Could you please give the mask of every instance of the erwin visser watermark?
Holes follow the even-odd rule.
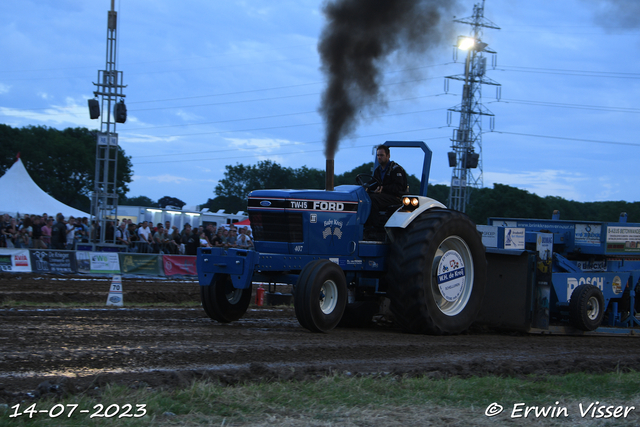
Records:
[[[576,414],[582,418],[603,419],[612,419],[626,418],[637,408],[630,406],[601,404],[599,401],[584,403],[578,403],[574,406],[562,406],[558,400],[554,405],[544,406],[530,406],[523,402],[519,403],[514,403],[510,409],[510,418],[564,418]],[[486,409],[484,414],[488,417],[493,417],[503,413],[505,408],[497,402],[493,402]]]

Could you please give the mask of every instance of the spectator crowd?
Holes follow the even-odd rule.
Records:
[[[155,225],[146,221],[136,224],[129,219],[107,222],[104,237],[105,242],[114,242],[128,252],[145,253],[197,255],[197,247],[215,247],[253,249],[251,230],[247,227],[238,228],[232,224],[218,227],[215,223],[210,223],[205,227],[192,228],[187,222],[181,231],[169,221]],[[101,234],[100,225],[94,222],[90,224],[87,217],[77,218],[70,216],[67,220],[60,212],[54,219],[45,213],[41,215],[26,215],[16,218],[4,213],[0,226],[0,247],[11,248],[75,250],[77,243],[88,243],[98,241]]]

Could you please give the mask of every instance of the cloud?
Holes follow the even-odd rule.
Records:
[[[120,135],[121,141],[126,141],[126,143],[152,145],[156,146],[159,144],[174,144],[181,139],[181,137],[175,136],[156,136],[144,134],[127,133],[126,136]]]
[[[11,117],[19,121],[18,125],[23,125],[32,124],[35,122],[44,123],[48,125],[55,124],[73,127],[80,127],[95,128],[99,126],[99,121],[90,119],[86,103],[79,105],[73,98],[66,98],[66,105],[51,105],[50,107],[36,110],[24,110],[12,108],[0,107],[0,115]]]
[[[175,112],[175,115],[184,120],[185,121],[190,121],[203,120],[202,116],[201,116],[191,113],[185,111],[180,109]]]
[[[271,8],[267,7],[256,7],[248,2],[243,0],[238,2],[238,5],[242,7],[242,8],[248,16],[264,18],[267,18],[270,13]]]
[[[149,176],[134,175],[133,180],[135,181],[140,180],[144,180],[153,181],[157,183],[166,184],[184,184],[192,181],[191,179],[180,176],[165,174],[161,175]]]
[[[495,183],[498,183],[520,188],[543,197],[550,196],[558,196],[570,200],[580,200],[584,197],[578,186],[591,178],[581,173],[574,173],[558,170],[542,170],[540,171],[502,172],[484,172],[484,182],[485,186],[491,186]]]
[[[259,156],[262,155],[266,155],[280,149],[284,146],[297,145],[298,143],[282,139],[260,138],[250,138],[246,139],[236,138],[224,138],[229,144],[239,150],[251,151],[253,155]]]
[[[0,94],[2,94],[9,93],[11,86],[0,83]]]

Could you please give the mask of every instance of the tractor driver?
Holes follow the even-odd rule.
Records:
[[[388,146],[382,145],[377,147],[376,153],[378,165],[373,174],[374,179],[373,183],[367,189],[372,202],[372,209],[366,224],[373,226],[378,226],[378,212],[386,210],[389,206],[401,204],[401,196],[406,193],[407,182],[406,173],[402,166],[390,160],[390,150]]]

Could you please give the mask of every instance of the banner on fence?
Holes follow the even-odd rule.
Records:
[[[153,254],[148,255],[140,254],[135,254],[119,253],[120,258],[121,272],[124,274],[129,274],[150,275],[159,276],[163,275],[160,259],[160,256]]]
[[[163,259],[164,274],[167,276],[180,275],[197,275],[196,266],[196,256],[172,255],[163,255],[162,259]]]
[[[74,273],[78,272],[75,255],[73,251],[41,250],[30,250],[32,270],[34,272],[69,273]]]
[[[29,252],[27,249],[6,249],[2,248],[0,251],[0,271],[27,272],[31,272],[31,266]]]
[[[116,274],[120,274],[120,266],[119,262],[118,253],[108,252],[90,252],[90,272],[93,273]]]
[[[91,273],[91,252],[87,251],[76,251],[75,257],[76,257],[77,270],[81,273]]]

